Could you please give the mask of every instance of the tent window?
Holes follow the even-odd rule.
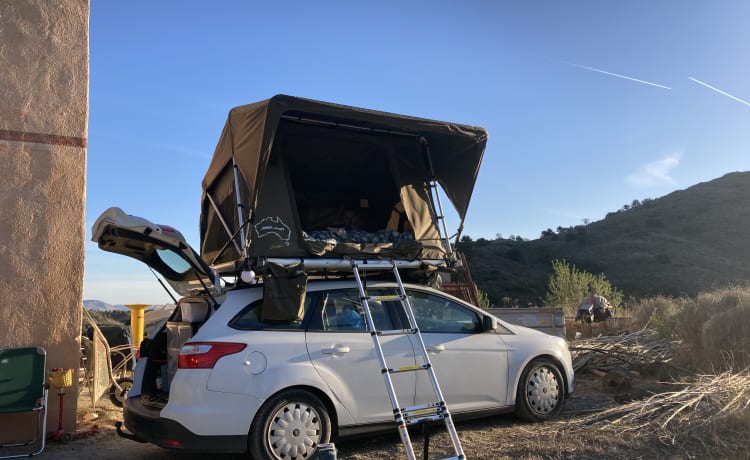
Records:
[[[357,137],[325,136],[319,134],[313,138],[304,135],[288,137],[283,150],[302,228],[306,230],[320,230],[333,227],[372,232],[385,228],[394,205],[399,201],[399,188],[396,184],[391,169],[388,152],[383,149],[381,138],[377,144],[363,136]]]

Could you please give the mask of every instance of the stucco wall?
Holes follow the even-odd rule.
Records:
[[[88,105],[88,36],[89,0],[4,0],[0,9],[0,261],[0,348],[28,346],[40,346],[47,349],[47,367],[75,368],[77,373],[79,365],[84,243],[85,172]],[[69,431],[74,430],[77,390],[74,386],[65,398],[64,428]],[[48,429],[57,429],[57,394],[50,390]],[[0,425],[11,427],[6,415]]]

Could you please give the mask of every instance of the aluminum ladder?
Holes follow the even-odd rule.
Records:
[[[416,460],[408,430],[408,426],[416,423],[442,420],[451,438],[455,453],[450,459],[466,459],[455,427],[441,390],[413,312],[398,270],[398,265],[395,261],[375,260],[352,260],[351,264],[365,314],[367,323],[379,361],[401,439],[409,460]],[[391,377],[393,373],[426,371],[433,387],[436,398],[434,402],[401,408]],[[422,364],[393,368],[387,365],[379,338],[387,335],[415,335],[422,358]],[[371,313],[369,302],[374,301],[400,301],[404,307],[409,321],[409,328],[394,330],[377,330]],[[385,271],[391,269],[398,287],[398,295],[369,296],[359,271],[372,270]]]

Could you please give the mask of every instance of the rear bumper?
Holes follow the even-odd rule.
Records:
[[[212,453],[243,453],[247,451],[247,436],[203,436],[194,433],[176,421],[161,417],[158,409],[146,406],[141,402],[140,397],[126,399],[123,408],[124,427],[131,433],[120,433],[120,436],[139,442],[148,442],[167,449]]]

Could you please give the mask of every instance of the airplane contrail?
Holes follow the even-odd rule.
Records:
[[[559,61],[566,64],[583,69],[592,71],[636,82],[669,90],[673,89],[670,87],[647,81],[623,75],[603,70],[588,66],[573,63],[564,61]]]
[[[545,60],[578,68],[591,71],[632,81],[643,84],[668,90],[672,90],[672,88],[667,86],[628,76],[607,71],[593,67],[578,64],[568,61],[534,53],[528,53],[532,56]]]
[[[750,103],[740,98],[734,96],[705,83],[692,77],[687,77],[691,80],[710,89],[728,97],[744,104],[750,106]]]

